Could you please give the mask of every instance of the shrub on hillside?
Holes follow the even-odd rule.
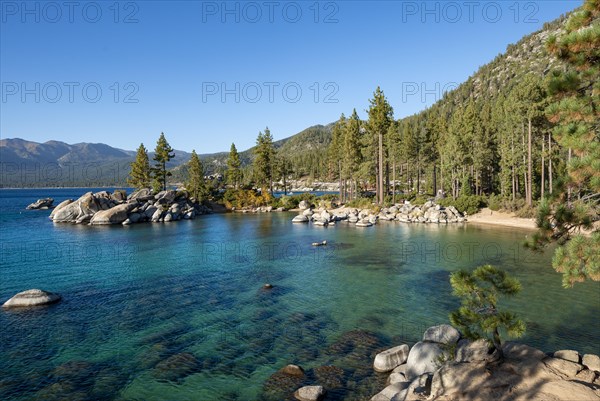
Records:
[[[442,206],[446,207],[450,206],[454,206],[458,211],[462,213],[466,213],[470,215],[477,213],[479,209],[486,206],[485,198],[476,195],[466,196],[461,195],[457,199],[447,198],[439,200],[438,203]]]

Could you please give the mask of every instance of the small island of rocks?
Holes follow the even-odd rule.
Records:
[[[122,190],[95,192],[88,192],[76,200],[69,199],[62,202],[55,207],[49,217],[56,223],[64,223],[98,225],[113,225],[117,224],[126,225],[145,222],[167,222],[194,219],[196,216],[211,213],[211,209],[204,205],[197,202],[184,190],[166,190],[154,194],[151,189],[140,189],[128,195]]]

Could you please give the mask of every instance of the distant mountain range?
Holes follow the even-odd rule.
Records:
[[[129,171],[129,165],[135,156],[135,152],[111,147],[105,144],[80,143],[71,145],[57,141],[39,143],[18,139],[1,139],[0,144],[0,187],[67,186],[123,186]],[[559,33],[568,15],[545,24],[543,29],[523,37],[518,43],[509,45],[506,52],[480,68],[460,86],[443,97],[432,107],[460,107],[470,97],[479,98],[493,94],[519,81],[525,74],[533,72],[544,75],[559,65],[558,61],[550,57],[545,50],[544,45],[549,35]],[[323,157],[330,142],[333,123],[326,125],[315,125],[287,138],[275,142],[275,146],[287,157],[301,157],[305,155],[319,155]],[[200,155],[207,173],[225,170],[228,150],[223,152]],[[189,160],[190,154],[184,151],[176,150],[176,157],[168,165],[173,169],[175,177],[181,177],[185,169],[183,164]],[[248,165],[253,159],[253,147],[239,153],[243,165]],[[350,114],[351,110],[347,110],[346,115]]]
[[[130,163],[135,159],[136,151],[118,149],[102,143],[85,143],[69,144],[54,140],[43,143],[39,143],[18,138],[0,140],[0,187],[52,187],[75,186],[124,186],[129,173]],[[317,125],[292,136],[275,142],[275,147],[285,154],[326,148],[330,140],[332,123],[327,126]],[[205,167],[207,174],[224,170],[229,152],[220,152],[200,155]],[[189,161],[191,154],[185,151],[175,150],[175,156],[167,166],[174,171],[176,177],[179,169]],[[250,164],[253,158],[253,147],[239,153],[243,166]],[[148,156],[152,159],[154,153],[150,152]]]

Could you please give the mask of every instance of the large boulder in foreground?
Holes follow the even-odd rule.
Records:
[[[4,303],[3,306],[5,308],[38,306],[51,304],[57,302],[61,299],[61,296],[58,294],[37,289],[32,289],[30,290],[24,291],[17,294]]]
[[[434,326],[427,329],[424,333],[423,338],[423,342],[432,342],[451,345],[457,343],[460,338],[460,334],[457,329],[447,324],[441,324],[443,325]]]
[[[439,344],[427,342],[417,342],[410,351],[407,362],[406,376],[408,380],[412,380],[417,377],[425,373],[432,373],[438,368],[441,363],[441,359],[446,353]]]
[[[492,347],[490,345],[488,340],[484,339],[479,339],[475,341],[470,341],[466,339],[461,339],[458,343],[456,351],[455,362],[479,362],[492,361],[497,359],[498,355],[497,351]]]
[[[405,344],[386,350],[376,355],[374,362],[374,370],[378,372],[387,372],[391,371],[395,368],[402,364],[407,360],[409,352],[409,347]]]
[[[101,210],[94,214],[90,221],[90,225],[98,225],[121,224],[126,220],[128,216],[128,212],[133,209],[136,205],[132,203],[128,203],[115,206],[107,210]]]

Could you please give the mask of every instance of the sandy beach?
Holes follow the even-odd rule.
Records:
[[[537,229],[535,219],[521,218],[517,217],[512,213],[493,211],[489,208],[485,208],[476,214],[468,216],[468,223],[475,223],[496,225],[532,229]]]

